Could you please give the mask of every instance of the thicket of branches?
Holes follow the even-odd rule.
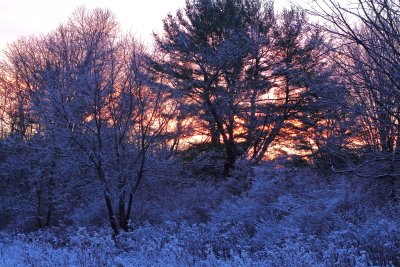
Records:
[[[400,7],[398,1],[382,0],[360,0],[345,7],[332,0],[320,1],[309,14],[319,17],[321,23],[312,23],[305,10],[295,7],[277,12],[270,1],[228,0],[188,0],[185,8],[163,20],[164,32],[155,37],[153,52],[132,36],[123,34],[111,11],[78,9],[68,21],[46,35],[21,39],[9,45],[0,66],[0,168],[2,209],[6,211],[3,224],[11,223],[16,216],[25,216],[24,221],[35,221],[38,228],[54,224],[54,218],[87,201],[104,203],[105,213],[115,234],[130,229],[131,214],[137,192],[151,169],[163,168],[167,161],[178,161],[182,151],[192,147],[187,143],[200,134],[205,140],[200,147],[222,154],[223,162],[220,174],[226,177],[233,173],[238,159],[245,159],[251,164],[257,164],[273,153],[273,146],[289,146],[300,156],[334,173],[350,172],[359,176],[371,176],[389,181],[393,189],[390,197],[396,201],[395,186],[399,179],[400,129]]]

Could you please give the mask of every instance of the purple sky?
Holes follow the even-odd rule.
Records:
[[[109,9],[116,14],[117,18],[120,22],[124,31],[130,31],[141,37],[142,40],[150,43],[152,31],[160,31],[162,28],[162,19],[170,12],[174,12],[180,7],[184,6],[185,0],[0,0],[0,49],[2,49],[9,43],[21,36],[26,36],[49,32],[57,27],[60,23],[65,21],[77,7],[84,6],[91,8],[100,7]],[[276,0],[275,5],[279,8],[288,4],[291,0]],[[312,0],[293,0],[294,3],[304,3]]]

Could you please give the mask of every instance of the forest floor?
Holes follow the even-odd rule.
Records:
[[[0,266],[400,266],[400,207],[386,198],[388,190],[381,181],[344,175],[324,176],[310,167],[299,167],[287,166],[277,163],[267,163],[252,169],[252,174],[243,180],[239,177],[217,182],[201,181],[181,184],[178,188],[168,190],[165,186],[165,196],[158,196],[158,200],[148,201],[149,206],[159,205],[146,215],[149,220],[135,224],[133,231],[121,234],[113,240],[109,226],[97,227],[60,226],[29,233],[0,232]]]

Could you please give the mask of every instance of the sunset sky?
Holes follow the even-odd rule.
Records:
[[[130,31],[141,37],[143,41],[150,43],[152,31],[160,31],[162,28],[162,19],[170,12],[174,13],[179,8],[184,6],[186,0],[111,0],[10,0],[0,0],[0,49],[5,48],[6,44],[15,40],[19,37],[46,33],[57,27],[61,22],[65,22],[74,10],[81,6],[85,6],[89,8],[95,8],[97,7],[110,9],[116,15],[122,26],[124,31]],[[277,0],[275,5],[279,8],[286,5],[290,2],[297,3],[309,2],[310,0],[303,1],[299,0]]]

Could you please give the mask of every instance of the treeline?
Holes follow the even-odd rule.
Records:
[[[121,230],[128,231],[135,194],[145,179],[148,162],[156,163],[178,160],[183,150],[188,149],[187,141],[198,135],[206,139],[200,145],[208,151],[217,151],[223,156],[220,174],[227,177],[234,172],[237,159],[245,159],[254,165],[265,159],[273,146],[290,144],[317,166],[334,173],[350,172],[359,176],[374,176],[388,181],[392,186],[391,198],[396,199],[395,187],[399,177],[400,101],[400,6],[396,1],[380,0],[360,0],[347,8],[329,0],[309,11],[294,6],[276,13],[272,2],[240,0],[196,0],[186,2],[186,7],[165,18],[163,34],[154,35],[154,49],[147,48],[132,36],[122,33],[114,15],[108,10],[79,8],[68,21],[49,34],[21,39],[9,45],[4,54],[0,69],[0,155],[2,208],[5,212],[3,224],[10,224],[16,217],[29,215],[24,221],[35,220],[38,228],[51,225],[55,213],[68,213],[73,206],[85,203],[88,191],[94,191],[105,204],[109,221],[115,234]]]

